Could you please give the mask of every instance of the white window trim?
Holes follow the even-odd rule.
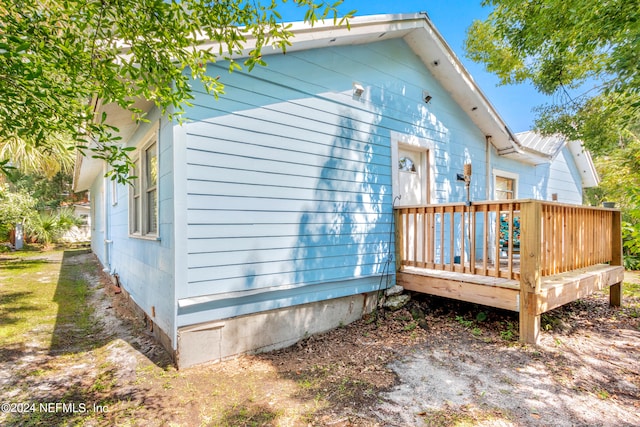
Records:
[[[140,187],[140,208],[138,213],[138,219],[140,226],[140,231],[134,232],[133,230],[133,186],[129,184],[129,237],[150,240],[159,240],[159,226],[160,222],[159,215],[159,206],[155,206],[158,213],[158,218],[156,218],[157,226],[157,230],[153,232],[146,232],[149,226],[148,221],[148,212],[149,210],[147,192],[147,173],[146,150],[156,142],[156,158],[159,164],[160,159],[159,138],[159,126],[155,125],[141,140],[142,142],[134,153],[131,158],[134,163],[139,160],[139,169],[137,172],[138,180]],[[156,204],[159,205],[159,175],[155,186],[156,196]]]
[[[392,193],[394,200],[400,194],[396,191],[399,187],[399,181],[398,177],[399,171],[399,159],[398,150],[403,147],[409,150],[420,151],[426,154],[422,159],[422,167],[425,172],[423,178],[423,183],[425,190],[427,182],[429,184],[428,193],[428,200],[422,200],[422,203],[432,204],[435,199],[435,145],[433,141],[418,137],[414,135],[405,134],[390,130],[392,173]],[[402,206],[402,202],[396,204]]]
[[[518,199],[519,178],[519,174],[511,172],[501,170],[497,169],[493,169],[492,172],[493,179],[492,180],[493,190],[492,192],[493,196],[493,200],[498,200],[496,192],[496,178],[498,177],[510,179],[514,180],[514,186],[513,195],[514,200]]]

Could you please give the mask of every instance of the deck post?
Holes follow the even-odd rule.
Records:
[[[403,259],[402,257],[404,245],[404,234],[403,232],[404,228],[402,211],[398,209],[394,210],[395,222],[395,261],[396,271],[400,271],[402,269]]]
[[[612,212],[611,251],[612,249],[611,260],[611,265],[616,265],[620,266],[623,265],[623,260],[621,231],[621,211],[617,210],[617,211]],[[622,305],[622,281],[610,286],[610,305],[618,307]]]
[[[542,202],[533,200],[521,203],[521,262],[520,285],[519,328],[521,342],[535,344],[539,341],[540,323],[539,296],[541,288],[541,262],[542,256],[541,252],[542,230],[541,224],[542,212]]]

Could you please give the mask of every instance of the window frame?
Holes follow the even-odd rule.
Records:
[[[132,173],[136,178],[129,185],[129,237],[153,240],[159,240],[159,176],[155,176],[155,183],[150,184],[149,174],[149,150],[155,143],[155,148],[153,153],[155,156],[156,168],[159,168],[159,141],[157,127],[154,125],[154,130],[145,136],[137,149],[131,159],[136,166]],[[151,209],[155,211],[155,230],[151,230],[152,222],[150,218]],[[149,194],[155,191],[155,206],[150,206],[149,199]],[[138,186],[137,192],[136,185]]]
[[[516,200],[518,197],[518,187],[519,175],[515,173],[494,169],[493,172],[493,200]],[[497,181],[498,178],[507,179],[513,181],[513,191],[512,189],[513,199],[502,199],[498,198],[498,194]]]

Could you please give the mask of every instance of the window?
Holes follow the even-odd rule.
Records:
[[[148,234],[157,234],[158,228],[157,213],[158,215],[157,200],[157,182],[158,168],[157,143],[155,142],[145,150],[145,171],[146,177],[145,181],[146,203],[145,205],[147,213],[146,230]]]
[[[158,236],[158,146],[156,133],[154,133],[138,152],[138,157],[134,159],[134,166],[130,174],[135,177],[132,181],[130,188],[130,234],[135,236],[154,237]]]
[[[515,198],[514,195],[514,179],[497,176],[496,179],[496,199],[501,200],[510,200]]]
[[[401,157],[399,161],[399,171],[403,171],[416,173],[417,171],[415,166],[415,162],[409,157]]]
[[[135,177],[132,181],[130,191],[131,195],[130,212],[131,217],[130,222],[130,234],[141,234],[141,220],[140,216],[141,210],[140,187],[140,160],[136,159],[134,162],[134,167],[131,173]]]
[[[507,211],[499,214],[500,227],[499,236],[499,245],[503,249],[502,253],[506,254],[510,244],[513,252],[518,254],[520,246],[520,215],[514,215],[512,219]],[[494,180],[494,200],[512,200],[518,197],[517,192],[518,174],[504,171],[493,170]],[[510,225],[512,229],[512,237],[509,236],[509,229]]]
[[[501,171],[494,170],[494,200],[511,200],[517,198],[517,185],[518,175],[513,173]]]

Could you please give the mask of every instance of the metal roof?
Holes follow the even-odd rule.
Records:
[[[560,135],[543,136],[543,135],[534,131],[518,132],[516,136],[522,145],[528,149],[541,153],[552,158],[554,158],[566,144],[567,140],[564,136]]]
[[[584,147],[582,141],[570,141],[563,135],[557,134],[545,136],[535,131],[518,132],[516,135],[522,145],[527,149],[532,150],[550,157],[553,160],[561,151],[567,145],[582,179],[582,186],[586,188],[598,186],[600,180],[590,154]]]

